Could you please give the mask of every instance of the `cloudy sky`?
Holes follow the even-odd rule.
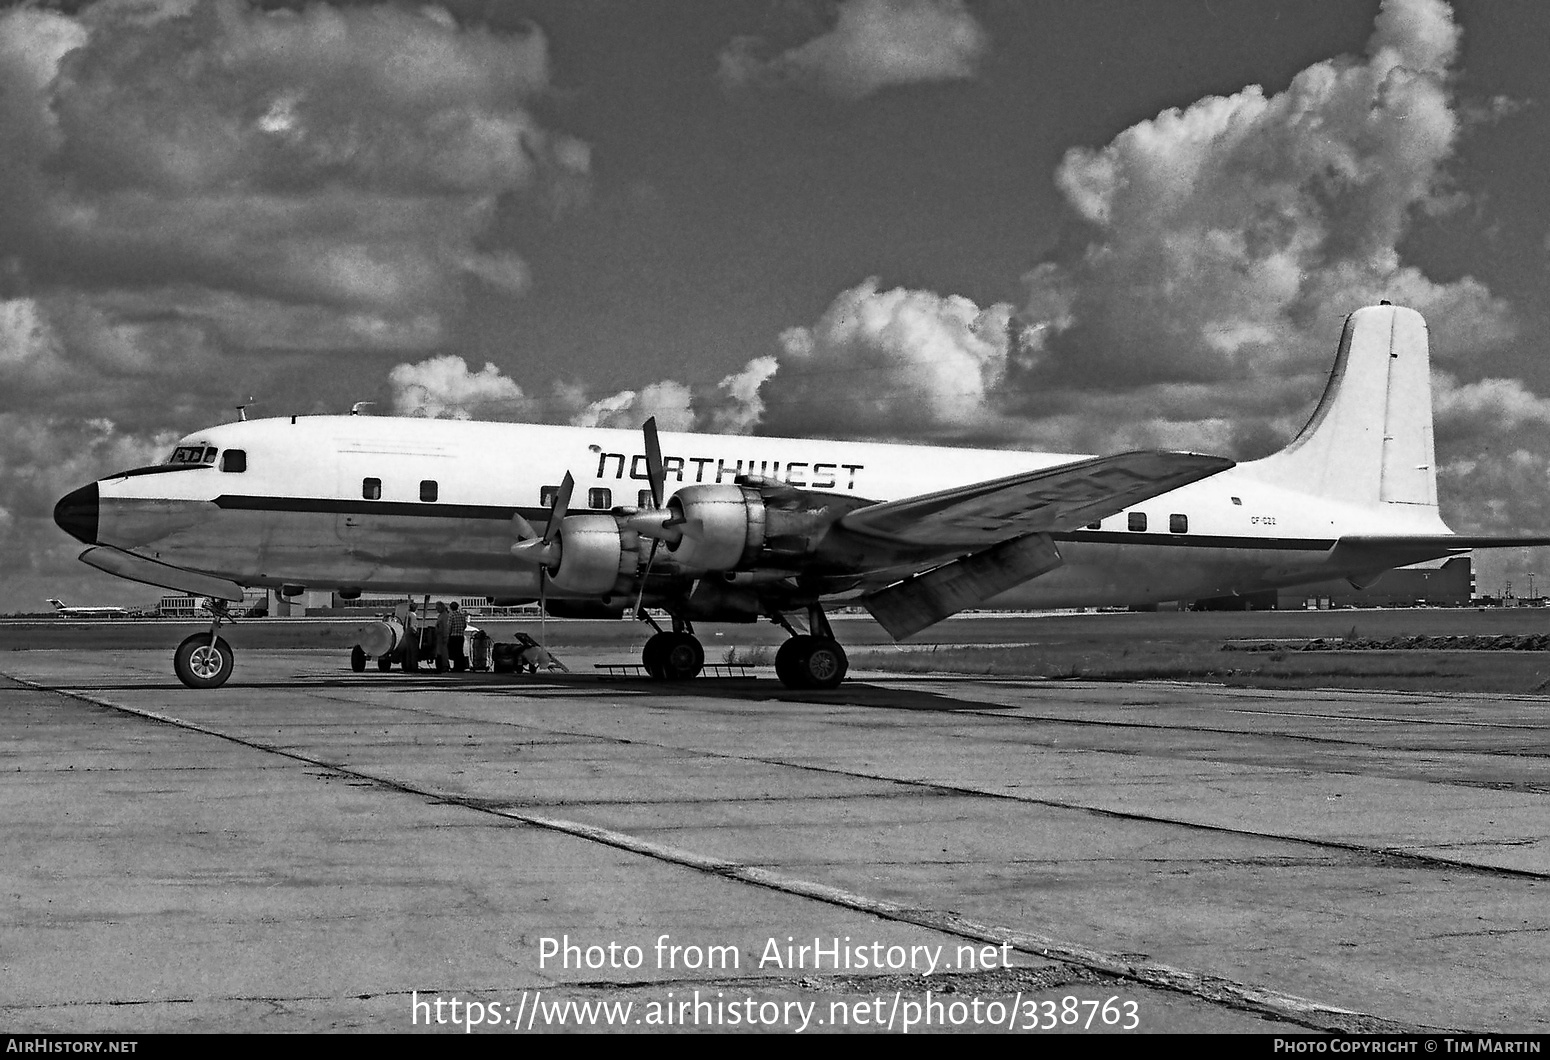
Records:
[[[1150,444],[1261,456],[1293,435],[1316,399],[1345,313],[1383,297],[1421,309],[1432,326],[1443,513],[1458,531],[1550,531],[1550,63],[1550,5],[1534,0],[834,0],[455,0],[439,5],[221,0],[101,0],[0,6],[0,612],[36,610],[46,595],[137,604],[157,594],[85,569],[48,516],[56,497],[99,474],[164,457],[171,438],[224,418],[251,396],[254,415],[344,411],[362,399],[399,413],[633,426],[652,413],[671,428],[863,437],[1098,453]],[[1545,555],[1516,551],[1479,564],[1483,589],[1543,567]]]

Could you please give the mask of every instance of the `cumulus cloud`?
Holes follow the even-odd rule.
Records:
[[[421,358],[440,352],[456,332],[472,294],[521,295],[531,280],[513,223],[495,223],[504,203],[528,199],[550,208],[584,199],[591,169],[587,144],[545,126],[536,110],[549,91],[548,41],[534,25],[512,33],[463,26],[441,7],[312,3],[279,8],[253,0],[96,0],[62,12],[28,4],[0,10],[0,416],[12,417],[0,439],[0,457],[16,482],[34,458],[59,465],[59,448],[39,450],[23,439],[56,435],[62,421],[103,423],[135,445],[174,425],[204,422],[261,378],[283,391],[286,370],[308,359]],[[464,390],[430,393],[445,408],[479,399],[490,378],[465,368]],[[82,482],[111,468],[109,463],[76,469]],[[7,498],[13,528],[30,520]],[[109,446],[93,442],[86,448],[107,460]]]
[[[1417,209],[1433,203],[1442,191],[1442,170],[1460,133],[1449,84],[1459,38],[1448,7],[1439,0],[1387,0],[1363,57],[1320,62],[1299,73],[1284,92],[1269,96],[1257,86],[1167,112],[1125,130],[1103,149],[1071,149],[1056,174],[1057,183],[1090,235],[1079,258],[1045,263],[1029,274],[1025,317],[1044,326],[1036,352],[1041,380],[1082,383],[1122,368],[1154,379],[1187,380],[1281,374],[1307,364],[1329,327],[1350,309],[1386,296],[1430,315],[1441,352],[1456,355],[1510,338],[1513,324],[1506,306],[1472,278],[1437,284],[1400,260],[1397,248]]]
[[[190,291],[219,292],[225,304],[203,303],[226,347],[262,343],[242,311],[244,301],[285,303],[343,317],[373,317],[381,327],[320,328],[316,348],[371,348],[406,321],[425,343],[440,339],[442,322],[469,279],[510,291],[526,286],[526,267],[514,251],[478,247],[498,196],[586,178],[586,146],[542,128],[529,109],[548,81],[546,41],[538,30],[506,36],[458,28],[449,17],[385,6],[266,11],[238,0],[146,5],[103,2],[70,17],[23,7],[0,17],[0,146],[8,191],[0,232],[34,286],[69,285],[86,293],[130,287],[168,312],[180,309]]]
[[[573,426],[639,428],[647,418],[655,417],[660,430],[693,430],[696,425],[692,390],[684,384],[670,379],[648,385],[640,390],[627,390],[592,402],[570,419]]]
[[[838,7],[836,24],[828,32],[773,56],[767,42],[758,37],[739,37],[720,54],[720,78],[730,88],[795,84],[823,91],[843,99],[858,100],[892,85],[971,78],[987,46],[988,36],[961,0],[844,0]]]
[[[1140,121],[1100,148],[1073,148],[1054,175],[1072,213],[1073,237],[1025,277],[1026,295],[1016,309],[921,291],[882,291],[871,282],[840,294],[816,324],[783,334],[778,368],[757,389],[765,408],[757,429],[779,433],[812,429],[868,435],[928,433],[1014,441],[1067,451],[1111,450],[1132,445],[1170,445],[1255,457],[1288,439],[1319,392],[1345,314],[1384,297],[1428,314],[1436,356],[1466,364],[1512,340],[1517,326],[1509,306],[1472,277],[1436,282],[1402,259],[1398,247],[1418,213],[1457,204],[1445,171],[1462,128],[1451,85],[1460,37],[1450,10],[1441,0],[1385,0],[1362,57],[1342,57],[1310,65],[1278,94],[1253,86]]]
[[[837,428],[856,435],[883,435],[905,429],[916,435],[971,431],[999,418],[990,401],[1006,375],[1012,305],[999,303],[983,310],[967,299],[899,288],[882,292],[875,278],[839,295],[813,326],[789,328],[780,338],[781,353],[774,371],[765,376],[756,393],[765,407],[763,422],[768,429],[784,433],[827,433]]]
[[[779,362],[775,356],[762,356],[751,359],[744,368],[723,378],[718,385],[716,393],[706,402],[707,412],[705,428],[716,433],[749,434],[764,415],[765,405],[760,392],[762,385],[778,370]]]
[[[412,364],[399,364],[389,374],[393,412],[398,415],[420,415],[432,417],[496,419],[519,418],[532,410],[533,405],[516,382],[503,375],[495,364],[487,362],[479,372],[470,372],[465,359],[455,355],[443,355]]]
[[[1506,378],[1486,378],[1462,385],[1451,373],[1433,371],[1433,396],[1435,423],[1439,437],[1450,440],[1481,432],[1497,435],[1528,425],[1543,427],[1550,424],[1550,400],[1532,393],[1521,380]]]

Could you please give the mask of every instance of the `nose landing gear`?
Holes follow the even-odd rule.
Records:
[[[209,632],[190,635],[177,648],[174,655],[174,673],[185,686],[197,689],[211,689],[224,685],[234,669],[234,654],[228,643],[217,634],[222,621],[232,621],[224,601],[212,600],[209,607],[213,618]]]

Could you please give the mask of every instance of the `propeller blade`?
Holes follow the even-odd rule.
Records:
[[[654,416],[647,419],[643,425],[644,438],[646,451],[648,478],[654,508],[660,509],[664,502],[665,480],[665,472],[658,435],[656,422]]]
[[[571,473],[567,471],[551,508],[543,540],[547,544],[553,542],[557,537],[560,525],[567,513],[574,486],[574,479]]]
[[[531,524],[518,512],[513,513],[512,522],[515,534],[519,542],[537,539],[539,536]]]

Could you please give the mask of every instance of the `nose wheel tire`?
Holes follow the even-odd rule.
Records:
[[[697,638],[690,634],[681,632],[663,632],[653,635],[647,642],[643,650],[643,662],[646,670],[654,679],[669,681],[685,681],[693,679],[701,672],[704,662],[703,647]]]
[[[213,641],[209,632],[192,634],[177,647],[174,657],[174,670],[180,681],[188,687],[198,689],[211,689],[223,685],[232,673],[234,666],[234,654],[225,640],[217,635]]]
[[[848,659],[842,647],[832,639],[801,633],[788,639],[778,650],[775,663],[778,678],[790,689],[833,689],[842,682],[848,670]]]

